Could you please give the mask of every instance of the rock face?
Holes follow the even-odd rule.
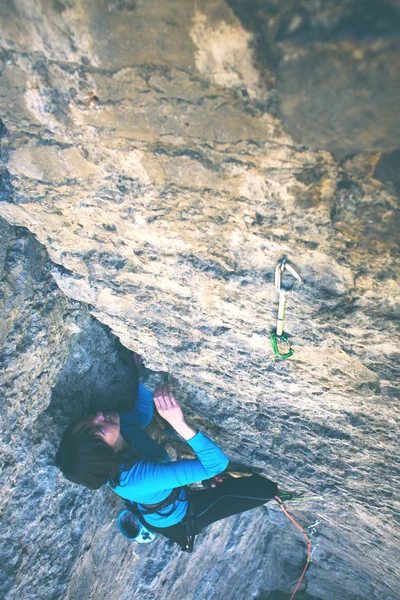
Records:
[[[397,149],[400,130],[400,109],[397,100],[400,89],[400,72],[398,67],[400,22],[399,5],[395,2],[384,2],[344,0],[337,2],[330,0],[314,3],[304,0],[287,0],[284,7],[280,1],[269,0],[229,0],[229,4],[247,29],[255,33],[255,57],[261,74],[269,71],[272,65],[276,77],[275,86],[276,111],[283,120],[286,128],[296,141],[318,149],[323,148],[341,157],[351,152],[373,152]]]
[[[194,423],[212,436],[235,461],[258,470],[287,487],[322,497],[293,507],[302,524],[316,522],[314,562],[307,575],[307,594],[328,600],[399,599],[395,520],[399,513],[396,408],[398,394],[399,220],[399,3],[339,2],[205,0],[197,3],[118,0],[15,1],[1,4],[1,187],[0,192],[2,291],[1,301],[3,490],[2,594],[8,598],[265,598],[273,591],[291,592],[304,564],[304,544],[275,505],[214,525],[199,538],[195,554],[186,557],[160,539],[149,547],[134,547],[117,534],[114,521],[121,504],[108,489],[95,494],[63,481],[51,463],[65,424],[99,401],[129,403],[133,374],[129,349],[140,352],[148,369],[144,376],[149,387],[167,376]],[[286,328],[296,354],[287,361],[275,360],[268,337],[276,322],[278,297],[273,284],[275,264],[286,255],[301,273],[303,284],[288,298]],[[151,432],[166,439],[172,453],[188,450],[158,424]]]

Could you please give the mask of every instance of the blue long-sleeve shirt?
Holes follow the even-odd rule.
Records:
[[[131,446],[141,457],[131,468],[121,467],[120,481],[118,486],[111,488],[122,498],[138,503],[140,511],[141,504],[153,504],[161,502],[168,497],[174,488],[212,477],[223,471],[227,466],[229,461],[225,454],[203,433],[199,432],[187,442],[197,455],[197,459],[184,459],[172,462],[166,450],[156,442],[141,429],[150,423],[153,413],[153,394],[147,390],[139,383],[137,400],[134,409],[125,413],[120,413],[120,421],[121,433]],[[161,510],[157,513],[145,515],[146,522],[157,527],[166,527],[178,523],[185,516],[187,509],[186,491],[182,490],[174,505]]]

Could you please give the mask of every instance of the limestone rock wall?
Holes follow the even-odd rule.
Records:
[[[2,223],[4,383],[4,447],[15,465],[4,474],[6,489],[15,484],[19,494],[3,499],[6,515],[24,514],[28,493],[36,517],[30,525],[35,552],[25,551],[18,535],[12,547],[5,536],[8,571],[4,581],[8,598],[39,596],[51,578],[49,597],[110,596],[111,575],[104,567],[111,557],[120,576],[112,591],[119,598],[132,594],[129,556],[137,554],[138,597],[180,597],[183,584],[189,597],[244,598],[251,580],[253,597],[274,589],[290,590],[303,546],[290,547],[293,538],[272,507],[270,521],[264,524],[262,511],[209,532],[194,557],[166,556],[163,542],[158,543],[146,583],[140,583],[145,549],[131,549],[115,536],[107,514],[118,505],[104,492],[96,499],[76,489],[74,527],[63,529],[54,571],[48,571],[44,515],[48,509],[37,500],[44,485],[46,498],[68,497],[72,488],[58,480],[50,465],[59,435],[69,418],[88,406],[93,394],[89,390],[108,353],[112,356],[96,390],[109,391],[106,383],[125,351],[91,317],[108,326],[126,348],[140,352],[150,370],[169,374],[189,413],[232,457],[299,491],[323,494],[324,501],[297,509],[307,522],[321,518],[320,539],[308,577],[309,593],[322,598],[397,598],[395,520],[398,513],[397,421],[398,372],[398,166],[399,7],[396,2],[374,5],[367,1],[361,14],[355,1],[290,3],[210,0],[186,2],[16,0],[1,4],[1,171],[0,214],[10,225]],[[275,263],[286,254],[302,274],[303,283],[288,301],[286,327],[296,354],[287,362],[274,360],[269,340],[277,314],[277,296],[273,283]],[[259,565],[255,571],[246,566],[240,531],[257,532],[261,523],[272,545],[254,550]],[[290,575],[271,562],[279,536],[284,536]],[[82,330],[89,339],[103,339],[101,359],[82,349]],[[235,568],[251,572],[240,587],[222,549],[235,553]],[[90,377],[67,394],[80,363],[89,365]],[[37,420],[48,434],[45,450],[34,434]],[[26,469],[36,474],[27,487],[23,482]],[[225,573],[226,587],[211,584]],[[64,381],[61,392],[51,394],[56,382]],[[41,451],[44,457],[39,470],[34,466]],[[212,546],[219,558],[207,562]],[[59,529],[63,513],[50,526]],[[192,574],[202,570],[203,584]],[[69,397],[64,411],[61,395]],[[35,575],[34,563],[44,565]]]

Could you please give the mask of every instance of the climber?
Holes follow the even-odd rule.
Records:
[[[108,412],[99,412],[69,426],[64,433],[56,457],[56,464],[68,480],[96,490],[105,484],[126,501],[127,509],[122,512],[118,519],[119,528],[126,537],[142,542],[151,541],[155,533],[159,533],[177,543],[185,551],[192,551],[194,538],[204,527],[223,518],[249,510],[265,503],[279,494],[276,483],[256,474],[242,478],[217,477],[209,489],[189,490],[186,485],[212,478],[225,470],[229,461],[223,452],[205,435],[188,424],[177,401],[171,391],[165,386],[158,386],[153,394],[139,382],[136,403],[132,410],[124,413]],[[171,461],[165,449],[143,431],[153,418],[153,400],[158,412],[188,444],[196,454],[197,458]]]

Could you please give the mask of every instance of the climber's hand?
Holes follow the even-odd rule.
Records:
[[[159,415],[163,418],[185,439],[189,439],[196,435],[196,431],[186,423],[183,413],[176,399],[170,390],[166,386],[158,385],[154,393],[154,403]]]

